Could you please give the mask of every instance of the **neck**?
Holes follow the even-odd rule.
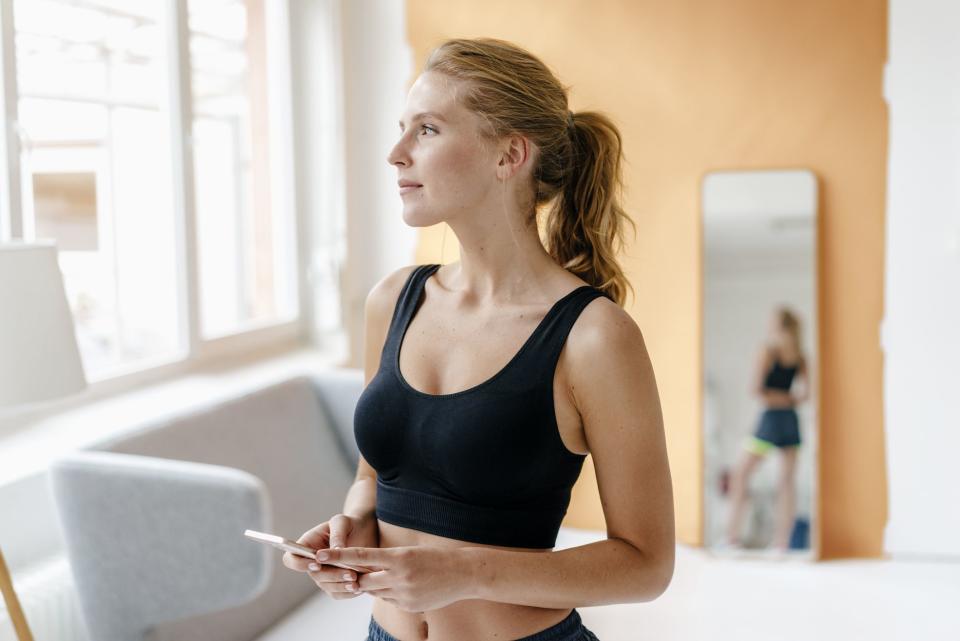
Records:
[[[465,302],[480,303],[488,302],[507,303],[514,301],[549,300],[546,283],[557,267],[556,261],[547,253],[540,240],[536,227],[532,225],[528,229],[490,225],[471,227],[458,225],[454,220],[450,225],[459,242],[460,259],[451,273],[445,286],[458,292]]]

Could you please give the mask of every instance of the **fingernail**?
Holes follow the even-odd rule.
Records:
[[[346,587],[347,590],[353,592],[355,589],[353,585],[349,585],[349,583]]]
[[[320,551],[316,554],[316,558],[319,560],[326,560],[329,558],[329,554],[324,551]]]
[[[308,566],[311,571],[318,571],[319,569],[319,565],[315,563],[312,563]]]

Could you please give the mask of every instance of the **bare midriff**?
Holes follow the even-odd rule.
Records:
[[[403,640],[466,641],[495,638],[506,641],[530,635],[550,627],[566,618],[571,613],[571,608],[547,608],[478,599],[464,599],[440,608],[419,613],[405,611],[386,601],[374,596],[372,614],[377,623],[394,637]],[[457,540],[414,530],[378,520],[381,548],[417,545],[451,547],[480,547],[529,553],[545,553],[553,550],[495,546]]]

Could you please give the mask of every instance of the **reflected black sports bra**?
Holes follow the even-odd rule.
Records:
[[[764,388],[785,391],[790,391],[794,377],[798,370],[798,363],[791,366],[784,366],[780,361],[778,356],[774,356],[774,361],[771,367],[768,371],[764,381]]]
[[[553,386],[556,365],[567,335],[584,307],[605,292],[589,285],[579,287],[556,301],[524,344],[504,368],[484,382],[459,392],[434,396],[414,389],[403,379],[399,367],[400,344],[421,302],[425,282],[441,265],[418,265],[410,274],[400,294],[381,355],[379,370],[359,396],[354,415],[354,432],[359,451],[377,472],[376,516],[384,522],[460,540],[508,547],[552,548],[586,455],[571,453],[561,441],[555,416]]]

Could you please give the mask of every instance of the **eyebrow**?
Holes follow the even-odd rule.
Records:
[[[434,112],[423,112],[415,115],[410,121],[413,122],[425,118],[434,118],[446,122],[446,120],[443,116],[438,113]],[[398,125],[403,128],[403,122],[398,120]]]

